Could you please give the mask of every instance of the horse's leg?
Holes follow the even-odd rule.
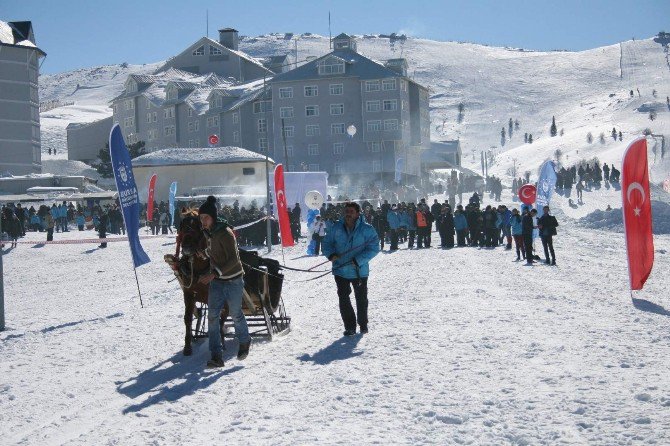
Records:
[[[184,356],[190,356],[192,353],[192,326],[193,316],[195,305],[195,299],[193,295],[189,292],[184,291],[184,297],[185,311],[184,316],[185,330],[185,342],[183,352]]]

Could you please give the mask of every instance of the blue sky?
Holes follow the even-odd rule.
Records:
[[[235,27],[243,35],[255,35],[273,32],[283,32],[328,34],[328,11],[332,11],[332,35],[342,32],[357,34],[403,32],[413,36],[438,40],[467,41],[498,46],[511,46],[542,50],[562,49],[581,50],[615,43],[633,38],[651,37],[661,30],[670,31],[670,0],[500,0],[410,0],[401,2],[392,0],[323,0],[224,1],[204,0],[118,0],[114,2],[91,0],[0,0],[0,21],[32,20],[38,44],[48,55],[42,67],[42,73],[54,73],[85,67],[123,62],[148,63],[163,60],[177,53],[206,33],[206,13],[209,9],[210,36],[215,38],[218,27]]]

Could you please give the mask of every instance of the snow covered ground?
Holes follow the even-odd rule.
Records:
[[[161,256],[174,250],[174,239],[159,237],[142,240],[153,262],[137,270],[145,307],[140,309],[127,243],[118,241],[102,251],[93,244],[40,245],[46,234],[30,233],[16,249],[4,251],[6,313],[8,329],[0,334],[0,435],[3,444],[260,444],[509,444],[524,445],[585,444],[589,445],[670,444],[670,298],[666,289],[670,267],[670,235],[656,235],[656,265],[644,290],[630,303],[623,234],[574,226],[561,216],[556,241],[558,267],[521,265],[510,251],[463,248],[446,251],[437,248],[380,253],[372,262],[370,283],[370,334],[343,339],[333,278],[300,283],[309,275],[287,271],[283,295],[292,323],[292,332],[272,342],[256,342],[244,363],[233,358],[237,341],[227,341],[226,367],[219,371],[206,371],[207,343],[197,343],[193,357],[182,357],[183,328],[181,292]],[[294,267],[309,267],[324,259],[304,256],[303,242],[283,253],[276,249],[271,256]],[[55,240],[92,237],[92,232],[55,234]]]

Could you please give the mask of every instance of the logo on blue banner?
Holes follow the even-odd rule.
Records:
[[[542,165],[537,185],[537,192],[535,205],[539,212],[544,206],[548,206],[557,181],[557,177],[555,169],[555,162],[548,160]]]
[[[119,200],[126,228],[134,266],[138,267],[151,261],[141,246],[138,233],[139,229],[139,222],[140,206],[138,192],[132,170],[132,165],[129,153],[124,141],[119,125],[113,125],[109,139],[110,157],[119,196]]]
[[[175,223],[174,222],[175,206],[175,198],[177,190],[177,182],[172,182],[169,189],[169,211],[171,219],[171,224]]]

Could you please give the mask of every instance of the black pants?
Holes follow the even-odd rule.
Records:
[[[316,233],[312,235],[312,240],[314,240],[315,244],[315,246],[314,251],[315,255],[319,255],[321,242],[322,237],[318,234],[316,234]]]
[[[408,232],[408,248],[413,248],[416,236],[416,230],[409,229]]]
[[[389,233],[390,239],[390,250],[393,251],[398,249],[398,233],[397,229],[390,229]]]
[[[99,238],[102,239],[106,239],[106,231],[99,231]],[[100,244],[99,247],[104,248],[108,247],[106,242],[104,242]]]
[[[466,234],[467,230],[465,229],[461,229],[463,230],[458,230],[456,231],[457,235],[457,242],[458,246],[466,246]]]
[[[334,277],[336,282],[340,313],[344,324],[345,330],[350,330],[352,331],[356,329],[356,322],[363,329],[367,328],[368,321],[367,314],[368,305],[367,292],[367,278],[355,279],[348,279],[335,275]],[[352,286],[356,302],[356,313],[353,309],[350,298]]]
[[[47,231],[47,241],[53,241],[53,235],[54,229],[52,228],[48,228]]]
[[[544,249],[545,257],[546,261],[549,262],[550,258],[550,252],[551,254],[551,260],[555,262],[555,255],[553,245],[553,238],[552,234],[547,236],[543,236],[541,237],[542,243]]]
[[[525,249],[527,263],[532,263],[533,255],[533,243],[532,234],[530,235],[524,235],[523,238]]]

